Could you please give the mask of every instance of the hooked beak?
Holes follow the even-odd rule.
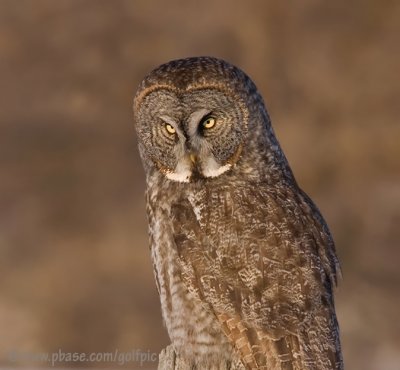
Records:
[[[191,153],[190,154],[190,159],[193,164],[195,164],[197,160],[197,158],[195,154]]]

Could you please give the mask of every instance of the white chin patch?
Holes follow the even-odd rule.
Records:
[[[192,164],[188,156],[179,161],[174,171],[168,172],[164,175],[169,179],[178,182],[189,183],[192,175]],[[230,164],[221,165],[216,162],[214,158],[211,157],[201,163],[201,173],[203,177],[209,178],[216,177],[224,173],[229,170],[233,166]]]
[[[220,165],[211,157],[210,157],[204,162],[203,162],[201,167],[202,173],[204,177],[216,177],[220,175],[229,170],[232,166],[231,164]]]
[[[170,172],[166,173],[166,177],[171,180],[179,182],[189,182],[192,173],[190,160],[186,158],[185,158],[178,162],[174,172]]]
[[[166,177],[171,180],[179,182],[189,182],[190,176],[191,176],[191,172],[171,172],[166,174]]]

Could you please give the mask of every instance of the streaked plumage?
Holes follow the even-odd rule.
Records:
[[[252,81],[238,68],[215,58],[202,57],[172,61],[152,71],[142,82],[135,97],[134,107],[140,154],[146,171],[147,197],[151,252],[164,320],[176,354],[198,369],[217,368],[241,362],[247,369],[309,369],[322,370],[343,368],[333,297],[333,290],[339,270],[334,244],[325,221],[310,199],[298,186],[276,139],[262,99]]]

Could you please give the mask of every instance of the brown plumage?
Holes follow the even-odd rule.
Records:
[[[176,353],[197,369],[218,368],[228,363],[242,363],[246,369],[309,369],[322,370],[343,368],[332,290],[339,270],[333,242],[327,226],[316,206],[298,186],[276,139],[262,99],[253,83],[243,72],[223,61],[212,58],[190,58],[168,63],[155,70],[142,82],[135,99],[135,118],[140,151],[147,178],[147,200],[151,251],[164,320]]]

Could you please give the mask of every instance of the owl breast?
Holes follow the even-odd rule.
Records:
[[[217,319],[205,302],[201,300],[197,293],[190,290],[190,284],[185,283],[183,277],[174,235],[176,235],[171,217],[171,207],[180,202],[179,198],[183,194],[177,189],[178,185],[171,182],[168,189],[157,190],[160,186],[150,187],[147,194],[152,258],[157,285],[160,296],[163,318],[170,338],[176,352],[189,361],[197,360],[195,365],[199,368],[208,368],[222,364],[236,356],[233,352],[233,348],[224,334]]]

